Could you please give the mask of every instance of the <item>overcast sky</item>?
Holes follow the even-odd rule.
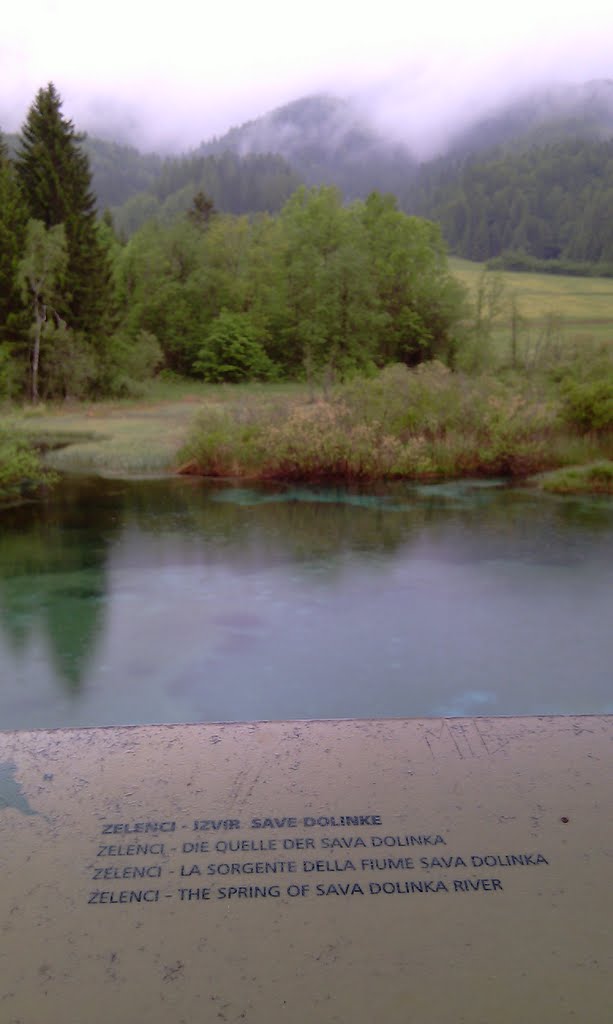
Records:
[[[523,0],[498,5],[488,0],[403,0],[310,0],[303,4],[277,0],[176,0],[159,5],[153,0],[111,0],[95,5],[76,0],[7,0],[0,21],[0,129],[17,130],[37,89],[52,79],[64,99],[64,112],[81,128],[106,136],[113,127],[135,145],[181,149],[310,91],[366,94],[376,119],[399,135],[437,136],[478,102],[481,108],[513,91],[550,80],[575,82],[597,77],[613,78],[613,0]]]

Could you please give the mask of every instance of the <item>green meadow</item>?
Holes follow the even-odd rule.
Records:
[[[605,328],[604,333],[613,334],[613,278],[599,278],[530,273],[518,273],[507,271],[496,271],[490,273],[502,279],[508,298],[515,296],[518,302],[520,313],[532,324],[540,324],[551,314],[561,317],[567,325],[589,329]],[[448,262],[453,273],[474,295],[485,265],[453,257]]]
[[[491,313],[490,336],[491,350],[483,357],[490,363],[506,365],[515,357],[521,368],[533,369],[535,363],[554,360],[574,346],[613,346],[613,279],[504,271],[485,271],[484,265],[457,258],[450,258],[451,271],[466,287],[473,301],[482,289],[487,313]],[[488,298],[492,308],[488,310]]]

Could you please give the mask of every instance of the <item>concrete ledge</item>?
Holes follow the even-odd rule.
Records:
[[[6,1024],[182,1024],[227,1021],[255,1024],[461,1024],[610,1024],[613,1003],[612,790],[613,717],[302,722],[144,727],[0,734],[0,837],[3,855],[0,1020]]]

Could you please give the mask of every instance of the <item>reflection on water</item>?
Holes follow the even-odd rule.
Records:
[[[0,725],[1,729],[126,723],[296,718],[613,712],[613,502],[552,498],[477,482],[412,488],[405,486],[362,492],[338,488],[248,488],[207,484],[192,480],[132,481],[67,480],[46,502],[0,512]]]
[[[107,592],[106,575],[107,550],[118,524],[116,509],[112,508],[105,515],[105,502],[97,504],[95,517],[90,518],[91,505],[79,502],[78,497],[68,488],[57,492],[52,503],[42,506],[34,504],[0,513],[0,625],[0,668],[3,692],[11,687],[11,675],[20,665],[29,672],[31,651],[44,642],[43,660],[49,662],[47,669],[67,691],[76,694],[80,691],[90,654],[103,627],[104,606]],[[14,654],[15,669],[4,655],[3,639]]]

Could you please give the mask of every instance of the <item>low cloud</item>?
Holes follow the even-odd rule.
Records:
[[[375,9],[359,2],[316,0],[296,13],[272,0],[238,0],[234,5],[194,5],[188,0],[177,0],[170,10],[110,0],[93,22],[78,0],[33,0],[29,5],[13,5],[4,13],[0,58],[2,73],[0,128],[17,131],[38,88],[53,80],[65,100],[65,111],[81,129],[145,148],[179,152],[301,95],[322,91],[355,97],[386,135],[410,144],[423,156],[441,149],[456,129],[508,99],[546,82],[576,82],[598,77],[613,77],[613,8],[602,0],[586,0],[578,7],[563,0],[519,0],[511,7],[494,11],[486,0],[467,0],[462,6],[449,0],[417,10],[399,7],[396,0],[380,0]]]

